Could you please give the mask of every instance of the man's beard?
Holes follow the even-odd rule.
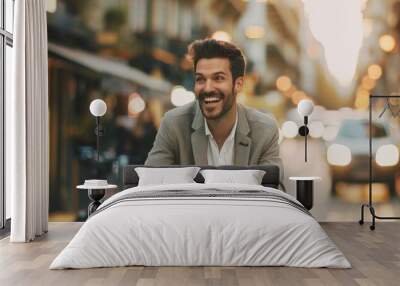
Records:
[[[217,120],[223,118],[232,108],[235,101],[234,102],[235,96],[233,88],[231,94],[226,95],[221,92],[217,91],[206,93],[208,92],[200,92],[198,98],[200,109],[203,115],[206,119],[215,120]],[[223,105],[221,111],[216,114],[209,114],[205,109],[208,107],[204,106],[206,100],[211,98],[217,98],[221,100]]]

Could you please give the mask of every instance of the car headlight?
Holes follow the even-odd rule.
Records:
[[[339,166],[345,166],[351,163],[351,153],[350,149],[346,146],[339,144],[333,144],[328,148],[327,153],[327,159],[329,164]]]
[[[395,145],[391,144],[387,144],[387,145],[380,146],[377,151],[375,156],[375,160],[378,165],[382,167],[394,166],[395,165],[399,162],[399,151],[397,147]]]

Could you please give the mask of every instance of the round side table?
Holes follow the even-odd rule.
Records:
[[[303,204],[303,205],[307,210],[311,210],[313,206],[313,182],[316,180],[321,180],[321,178],[319,177],[289,177],[290,180],[295,181],[296,181],[296,199]]]
[[[91,202],[88,207],[88,216],[90,216],[99,207],[101,203],[100,200],[104,197],[106,188],[107,189],[116,189],[117,185],[94,186],[90,185],[80,185],[76,187],[76,188],[80,190],[87,190],[88,192],[88,196],[91,201]]]

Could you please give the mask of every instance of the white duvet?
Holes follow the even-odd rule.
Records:
[[[278,194],[297,202],[293,197],[276,189],[251,185],[215,184],[200,184],[194,183],[158,186],[144,186],[128,189],[113,196],[104,202],[99,208],[105,209],[89,218],[72,240],[50,265],[50,269],[106,267],[135,265],[156,266],[280,266],[350,268],[350,264],[313,217],[288,204],[254,198],[199,198],[195,197],[175,198],[156,198],[127,201],[111,204],[115,200],[133,192],[180,190],[192,190],[204,191],[211,189],[220,191],[229,190],[260,190],[273,194]]]

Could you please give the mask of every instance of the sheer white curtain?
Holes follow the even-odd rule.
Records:
[[[11,233],[10,242],[25,242],[30,241],[46,232],[48,228],[49,157],[48,152],[48,93],[47,28],[45,0],[19,0],[15,2],[14,35],[14,55],[15,63],[13,75],[13,91],[7,100],[6,123],[7,133],[6,148],[7,152],[6,157],[7,166],[9,170],[6,180],[12,194],[11,227]]]

